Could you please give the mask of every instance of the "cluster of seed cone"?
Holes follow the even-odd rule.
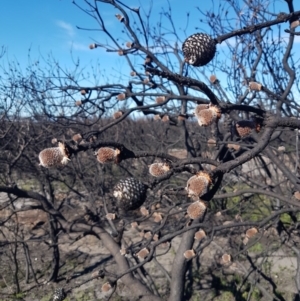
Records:
[[[190,178],[187,182],[186,190],[188,194],[189,197],[196,198],[200,197],[206,193],[208,189],[212,182],[211,177],[206,172],[200,171],[195,175]]]
[[[39,157],[40,165],[46,168],[51,168],[60,167],[66,164],[70,161],[69,157],[70,155],[66,146],[64,143],[59,142],[57,147],[48,148],[43,150],[39,153]]]
[[[119,149],[115,149],[108,147],[100,147],[96,154],[98,162],[102,164],[109,163],[119,163],[121,159],[120,156],[121,152]]]
[[[219,107],[211,104],[207,105],[208,104],[201,104],[196,106],[194,113],[198,121],[198,124],[201,126],[209,126],[218,120],[221,116],[221,111]]]
[[[154,163],[149,166],[149,172],[152,176],[157,177],[163,176],[165,174],[170,170],[170,165],[166,163]]]
[[[213,58],[216,52],[216,44],[215,40],[208,35],[204,33],[196,33],[187,38],[184,42],[182,46],[182,50],[184,55],[185,61],[189,64],[195,66],[203,66],[209,63]]]
[[[147,186],[138,180],[134,178],[129,178],[121,180],[115,185],[115,186],[113,190],[113,194],[115,198],[116,198],[118,203],[118,207],[124,210],[134,210],[138,208],[144,203],[146,196],[146,194]]]

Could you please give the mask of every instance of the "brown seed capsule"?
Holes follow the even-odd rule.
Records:
[[[40,165],[47,168],[56,167],[60,167],[67,164],[70,160],[69,157],[70,155],[64,143],[59,142],[57,147],[48,148],[41,151],[39,154]]]
[[[238,136],[242,138],[244,138],[251,134],[252,130],[255,129],[255,123],[251,120],[243,120],[236,122],[235,127],[235,131]]]
[[[126,94],[125,93],[121,93],[117,95],[117,100],[121,101],[126,99]]]
[[[169,120],[169,116],[168,115],[164,115],[161,120],[164,122],[168,122]]]
[[[190,205],[189,205],[187,209],[187,213],[190,218],[194,220],[195,219],[200,218],[204,215],[206,210],[206,206],[204,202],[200,201],[195,201],[197,202],[194,202]]]
[[[79,100],[75,102],[76,107],[77,106],[81,106],[82,105],[82,101],[80,100]]]
[[[97,48],[97,44],[93,43],[94,44],[90,44],[89,47],[91,50]]]
[[[200,230],[196,232],[194,236],[195,239],[200,241],[201,240],[206,237],[206,232],[205,234],[204,230]]]
[[[154,163],[149,166],[149,172],[152,176],[157,177],[163,176],[165,174],[170,170],[170,166],[166,163]]]
[[[119,149],[115,149],[107,147],[101,147],[97,152],[97,158],[98,162],[103,164],[106,163],[110,163],[114,162],[115,163],[119,163],[120,161],[120,153],[121,153]]]
[[[159,223],[161,222],[163,218],[161,213],[157,212],[155,212],[153,213],[154,221],[154,222]]]
[[[246,237],[248,238],[252,238],[254,236],[258,233],[258,230],[257,229],[253,227],[253,228],[248,229],[246,232]]]
[[[122,111],[118,111],[113,114],[113,119],[117,119],[123,116],[124,112]]]
[[[245,236],[243,240],[242,241],[244,245],[247,245],[249,241],[249,238]]]
[[[278,149],[279,152],[285,152],[286,149],[285,146],[279,146]]]
[[[134,44],[135,43],[130,42],[126,42],[126,47],[128,48],[132,48]]]
[[[154,234],[153,239],[153,241],[158,241],[159,239],[159,235],[158,234]]]
[[[105,216],[107,220],[114,220],[116,217],[115,213],[107,213],[109,214],[105,214],[107,215]]]
[[[200,110],[198,114],[196,116],[198,120],[198,124],[201,126],[208,126],[212,124],[218,120],[221,116],[221,112],[219,108],[218,107],[213,105],[209,105],[209,108],[207,109]]]
[[[136,229],[138,228],[138,223],[136,222],[132,222],[131,224],[131,228]]]
[[[149,250],[146,248],[141,249],[137,254],[136,252],[136,255],[140,260],[141,260],[145,259],[149,253]]]
[[[154,115],[153,117],[153,120],[158,121],[156,120],[161,120],[161,116],[157,114],[158,115]]]
[[[212,182],[211,178],[210,177],[206,172],[200,171],[195,175],[190,178],[187,182],[186,190],[188,194],[189,197],[196,196],[196,197],[200,197],[206,193],[208,189]]]
[[[145,78],[143,81],[144,84],[148,84],[149,82],[149,78]]]
[[[298,200],[300,200],[300,192],[298,191],[297,190],[294,194],[294,197]]]
[[[86,89],[82,89],[80,92],[81,95],[86,95],[88,92],[88,90]]]
[[[255,91],[261,91],[262,87],[263,86],[259,83],[255,82],[249,82],[249,89]]]
[[[119,56],[123,56],[124,54],[123,50],[119,49],[121,50],[118,50],[118,54]]]
[[[225,254],[227,253],[223,254],[221,260],[221,264],[229,264],[227,263],[231,262],[231,255],[229,254]]]
[[[149,214],[149,210],[144,206],[143,205],[140,209],[141,214],[144,216],[148,216]]]
[[[293,21],[290,25],[291,30],[292,29],[295,28],[300,25],[300,21],[298,20]]]
[[[136,77],[136,72],[135,71],[131,71],[130,74],[130,76],[134,77],[135,75]]]
[[[107,292],[112,289],[112,288],[109,282],[107,282],[103,284],[101,290],[103,292]]]
[[[236,151],[240,150],[241,146],[237,144],[227,144],[227,147],[230,149],[234,149]]]
[[[56,144],[58,142],[57,138],[53,138],[51,141],[52,144]]]
[[[211,75],[209,79],[212,84],[216,84],[218,81],[217,77],[215,76],[217,75]]]
[[[82,140],[82,136],[79,132],[78,134],[76,134],[72,136],[72,140],[77,143],[78,143]]]
[[[143,236],[145,236],[143,237],[147,239],[147,240],[151,238],[152,237],[152,233],[150,231],[146,231],[148,232],[145,232]]]
[[[165,96],[158,96],[160,97],[156,97],[155,102],[158,104],[162,103],[166,100]]]
[[[119,14],[117,14],[115,15],[117,19],[121,22],[124,22],[124,17],[121,15]]]
[[[192,249],[190,250],[186,250],[184,253],[184,257],[188,260],[189,260],[195,257],[196,255],[195,251]]]

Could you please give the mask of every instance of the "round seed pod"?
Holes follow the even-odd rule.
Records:
[[[293,195],[294,195],[294,197],[298,200],[300,200],[300,191],[295,191]]]
[[[165,115],[160,119],[164,122],[168,122],[170,119],[168,115]]]
[[[107,213],[105,216],[107,220],[114,220],[116,218],[116,214],[114,213]]]
[[[202,239],[206,237],[206,232],[205,234],[204,230],[200,230],[196,232],[194,236],[195,239],[200,241]]]
[[[93,43],[94,44],[90,44],[89,47],[91,50],[97,48],[97,44]]]
[[[119,14],[115,14],[115,16],[120,22],[124,22],[124,16],[123,16]]]
[[[242,120],[235,123],[234,130],[236,135],[242,138],[244,138],[251,134],[252,130],[255,129],[255,122],[251,120]]]
[[[190,205],[189,205],[187,209],[187,213],[190,218],[194,220],[194,219],[201,218],[204,214],[206,210],[206,206],[204,202],[202,201],[197,201],[195,202],[194,202]]]
[[[201,126],[208,126],[212,124],[218,120],[221,116],[221,112],[219,108],[218,107],[213,105],[208,105],[210,106],[206,109],[200,110],[196,116],[198,120],[198,124]]]
[[[234,149],[232,150],[239,151],[241,147],[241,146],[237,144],[229,144],[231,143],[227,144],[227,147],[230,149]]]
[[[53,144],[57,144],[58,141],[57,138],[52,138],[51,143]]]
[[[200,172],[190,178],[187,182],[186,190],[188,194],[189,197],[200,197],[206,193],[208,189],[212,182],[212,181],[209,175],[205,172],[200,171]]]
[[[47,168],[56,167],[60,167],[67,164],[70,160],[69,157],[70,155],[64,143],[59,142],[57,147],[48,148],[43,150],[39,153],[39,157],[40,165]]]
[[[149,250],[146,248],[141,249],[137,254],[136,252],[136,255],[140,260],[141,260],[145,259],[149,253]]]
[[[157,96],[155,100],[157,104],[163,103],[166,99],[165,96],[158,96],[158,98]]]
[[[209,79],[212,84],[214,84],[218,83],[218,79],[217,79],[216,75],[211,75]]]
[[[141,214],[144,216],[148,216],[149,214],[149,210],[144,206],[143,205],[140,209]]]
[[[231,255],[229,254],[225,254],[227,253],[223,254],[221,260],[221,264],[229,264],[227,263],[231,262]]]
[[[216,50],[216,44],[215,40],[208,35],[204,33],[196,33],[187,38],[182,45],[182,49],[184,56],[185,61],[189,64],[195,66],[203,66],[209,63],[213,58],[215,54]]]
[[[79,143],[83,138],[81,134],[80,133],[76,133],[78,134],[74,134],[72,137],[72,140],[77,143]]]
[[[126,42],[126,47],[128,48],[132,48],[134,45],[134,43],[130,42]]]
[[[262,87],[263,86],[259,83],[255,82],[249,82],[249,89],[255,91],[261,91]]]
[[[103,292],[107,292],[111,290],[112,288],[110,283],[108,282],[107,282],[103,284],[101,288],[102,293]]]
[[[125,93],[121,93],[117,95],[117,100],[121,101],[126,99],[126,94]]]
[[[118,163],[120,162],[120,153],[121,153],[119,149],[115,149],[107,147],[102,147],[96,152],[98,162],[103,164],[108,163],[113,163],[111,162]]]
[[[154,220],[154,222],[159,223],[161,222],[163,218],[162,214],[158,212],[154,212],[153,214]]]
[[[249,229],[246,231],[246,236],[247,238],[251,238],[257,234],[258,232],[258,230],[254,227]]]
[[[190,250],[186,250],[184,253],[184,257],[189,260],[196,256],[196,254],[194,250],[192,249]]]
[[[116,198],[118,203],[118,207],[124,210],[134,210],[140,207],[144,202],[146,198],[146,194],[147,186],[138,180],[134,178],[129,178],[121,180],[118,184],[116,184],[113,190],[113,194],[115,198]]]
[[[123,116],[124,112],[122,111],[116,111],[113,115],[113,119],[117,119]]]
[[[53,296],[53,299],[51,300],[56,301],[62,301],[66,298],[66,294],[63,288],[59,288],[55,289]]]
[[[82,89],[80,92],[80,94],[84,96],[85,95],[90,91],[87,89]]]
[[[170,170],[170,166],[166,163],[154,163],[149,166],[149,172],[152,176],[157,177],[163,176],[165,174]]]

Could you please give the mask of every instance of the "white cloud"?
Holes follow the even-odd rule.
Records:
[[[70,37],[74,37],[75,35],[75,31],[72,25],[68,23],[61,20],[57,20],[56,23],[57,26],[64,30],[66,34]]]

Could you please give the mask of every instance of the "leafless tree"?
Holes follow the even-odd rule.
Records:
[[[295,11],[293,0],[286,0],[286,12],[279,12],[268,3],[255,0],[223,0],[214,10],[206,12],[197,7],[198,20],[186,16],[187,23],[206,23],[211,30],[192,37],[211,47],[203,54],[214,57],[207,65],[198,67],[180,46],[186,45],[187,31],[176,27],[170,5],[162,10],[159,21],[153,19],[151,9],[133,8],[118,0],[74,1],[77,7],[97,22],[97,39],[90,44],[91,51],[108,52],[118,55],[128,64],[128,74],[120,74],[118,78],[99,78],[96,65],[90,74],[76,63],[73,70],[65,70],[52,56],[42,62],[35,61],[23,72],[14,61],[2,67],[0,121],[0,131],[1,253],[3,284],[7,295],[33,289],[47,282],[58,283],[69,295],[78,287],[92,280],[103,284],[102,292],[97,283],[94,289],[94,298],[112,298],[116,294],[125,294],[128,300],[192,300],[197,297],[208,300],[227,291],[238,300],[254,300],[256,296],[264,300],[290,300],[277,290],[281,279],[272,259],[274,253],[294,258],[296,266],[292,271],[295,284],[294,301],[300,292],[299,206],[300,194],[299,171],[299,104],[298,59],[296,51],[300,11]],[[70,260],[79,257],[91,259],[91,255],[82,255],[81,251],[66,252],[65,245],[72,246],[92,235],[101,249],[103,244],[110,256],[84,269],[64,268]],[[64,156],[68,164],[48,168],[47,163],[38,161],[41,150],[53,147],[59,152],[58,142],[64,147]],[[115,8],[115,24],[122,29],[119,37],[109,31],[103,12],[107,8]],[[118,201],[116,189],[125,186],[125,193],[135,194],[136,206],[121,208],[127,197]],[[147,191],[146,198],[131,189],[131,178],[138,179]],[[195,45],[187,45],[196,56],[202,51]],[[166,256],[172,260],[171,268],[166,262]],[[89,32],[93,29],[78,27]],[[195,33],[202,32],[196,26]]]

